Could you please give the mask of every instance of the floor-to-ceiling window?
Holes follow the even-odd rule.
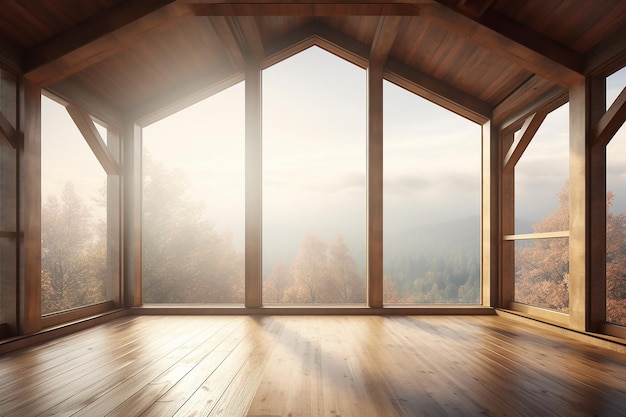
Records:
[[[143,254],[143,302],[148,303],[228,303],[243,304],[244,290],[244,141],[245,134],[244,99],[244,84],[239,83],[198,103],[143,128],[143,230],[142,234]]]
[[[41,254],[42,271],[41,275],[42,315],[49,314],[112,300],[116,298],[117,282],[119,275],[119,230],[111,227],[119,210],[119,200],[115,196],[116,188],[112,186],[108,174],[63,104],[42,95],[41,114],[42,135],[41,142],[41,192],[42,196],[41,219]],[[100,123],[98,129],[88,114],[77,109],[74,117],[81,118],[81,123],[92,124],[99,133],[101,143],[106,147],[105,139],[110,132]],[[90,138],[93,146],[98,146],[95,138]],[[111,147],[108,154],[115,155]]]
[[[446,303],[480,303],[480,260],[481,132],[480,126],[391,83],[384,81],[383,147],[384,255],[383,302],[389,304]]]
[[[263,304],[270,304],[365,304],[365,291],[366,123],[366,87],[364,70],[317,47],[312,47],[262,71],[263,97]]]

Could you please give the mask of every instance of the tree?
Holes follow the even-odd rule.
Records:
[[[64,187],[60,197],[50,196],[42,206],[42,313],[46,314],[99,302],[104,301],[108,298],[107,287],[106,235],[102,234],[102,228],[98,226],[98,219],[94,219],[92,211],[77,194],[72,183],[68,182]]]
[[[365,303],[365,290],[364,279],[360,276],[356,262],[351,255],[348,247],[343,239],[342,235],[338,235],[329,247],[328,267],[328,283],[331,288],[323,293],[328,294],[329,298],[326,302],[352,303]]]
[[[607,193],[607,213],[606,250],[607,254],[606,267],[607,303],[607,321],[622,325],[626,325],[626,213],[615,214],[610,211],[613,205],[614,195],[611,191]]]
[[[568,284],[569,274],[569,250],[566,237],[554,239],[535,239],[532,244],[520,249],[516,261],[516,276],[515,299],[520,302],[567,313],[569,302]],[[614,195],[610,190],[607,194],[606,229],[606,251],[607,321],[626,325],[626,214],[612,214]],[[559,204],[555,211],[534,226],[535,233],[570,229],[568,210],[569,200],[568,185],[567,182],[558,195]]]
[[[284,300],[286,290],[293,285],[293,279],[288,269],[283,262],[278,261],[275,262],[266,282],[265,282],[263,290],[263,300],[267,303],[282,303]]]
[[[568,281],[569,277],[569,265],[568,238],[555,238],[553,239],[536,239],[530,245],[520,248],[516,256],[516,269],[515,300],[522,303],[563,312],[567,312],[569,307]],[[569,188],[567,182],[558,194],[558,207],[549,215],[533,226],[535,233],[569,230]]]
[[[285,298],[285,302],[296,303],[318,303],[327,302],[328,295],[332,290],[329,285],[327,266],[327,245],[317,236],[311,233],[306,233],[303,238],[299,249],[292,265],[292,273],[294,281],[294,285],[286,291]]]
[[[243,253],[235,248],[232,238],[229,234],[220,234],[206,217],[204,205],[189,195],[187,179],[178,171],[169,169],[162,163],[151,159],[149,155],[144,159],[143,240],[143,289],[144,301],[150,303],[243,303],[244,295],[244,262]]]

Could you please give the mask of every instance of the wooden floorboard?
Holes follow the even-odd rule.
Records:
[[[112,416],[335,417],[456,416],[626,416],[626,354],[496,316],[129,316],[38,345],[0,355],[0,416]]]

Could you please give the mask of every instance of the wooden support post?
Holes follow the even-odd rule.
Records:
[[[597,141],[595,135],[587,139],[591,144],[589,152],[590,163],[589,170],[590,179],[589,200],[589,254],[590,258],[588,295],[587,330],[597,332],[601,331],[606,320],[606,264],[607,256],[606,249],[607,245],[606,222],[607,205],[606,198],[606,143]],[[607,113],[604,112],[606,99],[606,79],[602,77],[593,77],[590,82],[591,94],[591,126],[597,126]]]
[[[482,241],[481,255],[482,259],[482,304],[485,306],[500,307],[498,264],[499,265],[498,250],[500,241],[499,224],[500,219],[499,212],[499,185],[500,159],[499,134],[492,122],[488,122],[482,125],[482,229],[481,237]]]
[[[592,185],[591,165],[591,144],[593,139],[592,128],[605,112],[604,93],[596,79],[586,78],[583,82],[579,83],[570,89],[570,150],[569,197],[570,236],[569,245],[569,303],[570,327],[576,330],[585,331],[590,329],[590,312],[592,285],[597,283],[597,278],[591,281],[591,270],[597,270],[605,257],[598,253],[601,259],[592,259],[591,241],[596,241],[604,232],[600,230],[592,230],[592,218],[599,219],[599,213],[591,214],[592,200],[598,199],[598,192],[602,193],[602,201],[605,199],[604,190],[591,190],[598,185],[598,177],[594,177]],[[604,215],[605,209],[600,212]]]
[[[18,333],[23,334],[33,333],[41,330],[41,88],[25,79],[23,85],[21,105],[20,124],[23,135],[23,141],[19,147],[18,161],[19,167],[18,189],[20,214],[19,219],[19,233],[20,237],[18,253],[19,263],[19,318]]]
[[[367,162],[368,169],[367,174],[367,303],[369,307],[376,308],[383,306],[383,71],[382,64],[370,62],[367,72]]]
[[[126,122],[122,131],[123,153],[124,191],[124,220],[123,259],[124,281],[122,299],[125,307],[136,307],[142,305],[142,240],[141,236],[142,216],[142,134],[142,129],[133,122]]]
[[[122,208],[121,199],[121,184],[120,175],[112,175],[108,174],[107,179],[107,282],[110,283],[107,287],[107,298],[114,302],[115,307],[121,307],[122,305],[120,281],[121,277],[121,264],[120,259],[122,242],[121,241],[121,212]],[[108,129],[107,134],[107,148],[116,161],[120,161],[120,136],[118,132]]]
[[[499,236],[500,258],[500,267],[499,269],[501,277],[499,281],[500,287],[500,306],[506,308],[510,309],[515,297],[515,241],[504,241],[503,237],[506,235],[511,235],[515,233],[515,199],[514,188],[515,182],[514,169],[505,170],[503,162],[499,167],[501,173],[500,182],[500,191],[499,195],[500,203],[500,232]],[[499,161],[503,161],[504,151],[512,146],[514,142],[514,132],[509,132],[499,137],[501,144],[498,150]]]
[[[246,163],[245,180],[245,306],[251,308],[260,307],[262,302],[262,174],[261,145],[262,141],[261,108],[262,101],[261,90],[261,69],[257,60],[248,58],[246,62],[245,77],[245,109],[246,131],[245,154]]]

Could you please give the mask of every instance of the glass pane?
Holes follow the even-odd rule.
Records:
[[[366,122],[365,71],[317,47],[313,47],[263,71],[263,274],[264,280],[263,303],[315,304],[320,303],[365,303],[365,244]]]
[[[383,176],[384,222],[384,303],[480,303],[480,216],[481,168],[481,127],[391,83],[384,81],[384,171]]]
[[[104,301],[110,299],[110,281],[107,268],[107,175],[63,106],[42,95],[42,159],[41,175],[42,207],[42,313],[47,314]]]
[[[607,146],[607,171],[606,175],[607,187],[607,262],[606,266],[607,294],[607,321],[626,326],[626,125],[622,127]]]
[[[107,128],[97,122],[94,121],[94,124],[104,143],[107,144],[108,136],[108,132]]]
[[[606,79],[606,109],[608,109],[622,91],[626,85],[626,66],[620,70],[614,73]]]
[[[565,104],[549,114],[544,121],[515,167],[515,233],[520,234],[536,232],[564,231],[569,230],[568,219],[568,206],[562,204],[562,200],[567,198],[567,181],[569,173],[569,105]],[[554,218],[555,222],[546,222],[545,218],[553,212],[556,207],[560,207],[563,211],[558,218]]]
[[[515,240],[515,301],[533,306],[567,313],[569,305],[568,278],[569,270],[569,238],[551,238],[547,239]]]
[[[240,83],[143,129],[143,298],[145,303],[244,303],[244,215],[245,117],[244,84]]]

